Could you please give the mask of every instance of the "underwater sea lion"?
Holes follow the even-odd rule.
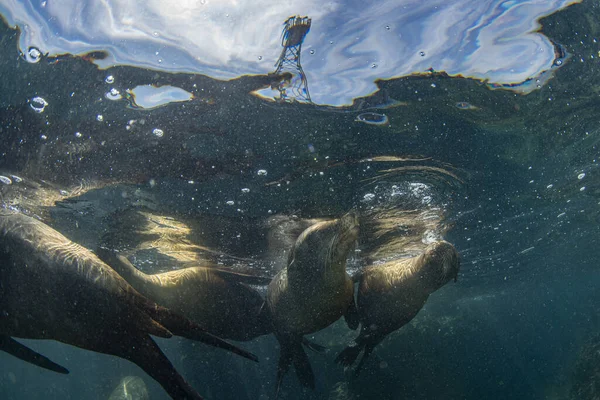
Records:
[[[214,267],[193,267],[151,275],[145,274],[130,263],[127,258],[113,251],[100,247],[97,252],[100,258],[114,269],[141,294],[161,305],[190,319],[208,331],[220,337],[240,341],[246,341],[271,332],[272,328],[268,314],[262,306],[264,301],[258,292],[245,284],[265,285],[270,282],[270,278],[248,275]]]
[[[354,277],[359,283],[357,298],[357,305],[361,328],[359,336],[355,339],[355,343],[349,346],[338,355],[336,362],[349,367],[364,349],[363,355],[355,370],[356,376],[374,348],[389,334],[402,327],[414,318],[424,305],[430,294],[443,286],[452,279],[456,281],[460,266],[459,255],[454,246],[445,241],[439,241],[429,245],[420,256],[392,261],[381,265],[369,266]]]
[[[117,356],[132,361],[161,384],[174,399],[201,399],[200,395],[181,377],[149,335],[167,338],[175,334],[226,349],[255,360],[254,356],[206,332],[197,325],[142,296],[112,269],[89,250],[71,241],[44,223],[18,212],[0,210],[0,338],[52,339],[85,349]],[[35,352],[27,352],[24,345],[16,346],[13,342],[0,348],[24,360],[51,369],[55,366],[35,357]]]
[[[316,223],[303,231],[296,241],[289,254],[287,266],[276,275],[268,286],[266,304],[272,316],[275,334],[280,344],[280,353],[277,376],[277,394],[286,372],[293,362],[298,378],[303,386],[314,388],[314,375],[307,356],[302,346],[303,335],[321,330],[328,326],[344,315],[351,325],[358,325],[353,320],[353,316],[358,317],[355,313],[353,284],[345,269],[348,256],[358,236],[359,226],[357,215],[351,212],[338,219]]]

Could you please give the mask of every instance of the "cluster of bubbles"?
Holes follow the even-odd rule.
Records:
[[[154,128],[152,132],[156,137],[162,137],[164,136],[164,132],[163,130],[158,128]]]
[[[18,183],[22,182],[23,179],[15,175],[10,175],[10,177],[0,175],[0,183],[8,185],[11,185],[13,182]]]

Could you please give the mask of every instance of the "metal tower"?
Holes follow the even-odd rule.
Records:
[[[285,102],[298,101],[311,103],[307,80],[300,62],[301,48],[303,41],[311,26],[311,19],[307,17],[292,16],[285,21],[282,33],[282,42],[283,50],[276,64],[276,70],[274,74],[291,73],[291,78],[280,82],[273,89],[278,90],[280,94],[279,100]]]

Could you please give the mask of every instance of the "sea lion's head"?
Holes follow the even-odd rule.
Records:
[[[446,284],[452,279],[456,282],[460,266],[460,258],[458,253],[453,245],[445,241],[438,241],[429,245],[425,250],[422,256],[423,268],[429,272],[427,276],[431,278],[435,288],[436,289]]]

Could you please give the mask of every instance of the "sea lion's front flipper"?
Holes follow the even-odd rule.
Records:
[[[67,369],[55,363],[46,357],[36,352],[24,345],[5,335],[0,335],[0,350],[4,351],[22,360],[43,368],[59,373],[66,374],[70,373]]]
[[[360,319],[354,298],[353,298],[351,303],[346,312],[344,315],[344,318],[348,327],[352,330],[356,330],[358,327],[360,323]]]
[[[146,335],[142,336],[130,336],[121,337],[117,339],[119,343],[109,352],[129,360],[141,367],[144,371],[158,382],[173,399],[178,400],[201,400],[203,399],[184,379],[175,369],[171,363],[150,336]]]
[[[254,285],[265,285],[269,284],[272,278],[261,276],[242,273],[222,268],[210,268],[216,275],[225,280],[247,284]]]

